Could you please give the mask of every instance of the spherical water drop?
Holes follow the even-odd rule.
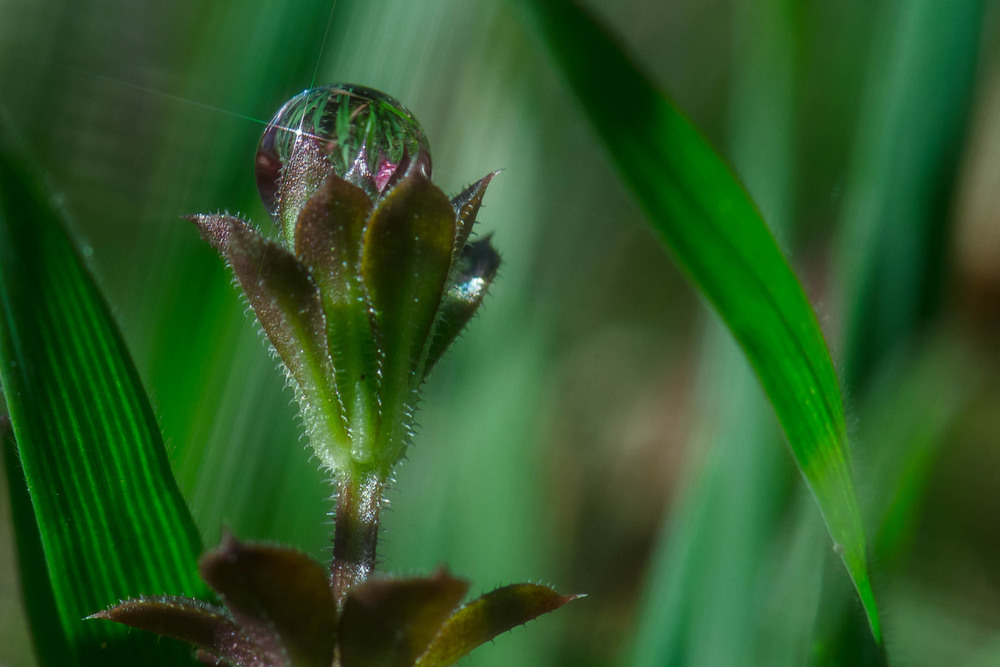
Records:
[[[276,218],[282,190],[297,187],[294,183],[282,184],[283,173],[296,156],[310,153],[322,156],[337,175],[361,187],[375,200],[415,165],[430,176],[430,160],[427,140],[413,115],[394,99],[380,92],[356,85],[334,84],[307,90],[288,101],[271,120],[258,145],[255,166],[258,189],[269,213]]]

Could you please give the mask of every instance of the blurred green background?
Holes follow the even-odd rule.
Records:
[[[505,261],[486,308],[431,379],[418,420],[421,430],[392,491],[380,548],[384,569],[413,574],[446,563],[479,591],[525,579],[590,596],[473,654],[472,665],[599,665],[862,664],[873,659],[860,609],[754,377],[727,336],[667,259],[548,60],[549,56],[510,0],[330,0],[299,2],[212,0],[0,0],[0,103],[61,198],[84,256],[112,305],[155,405],[176,473],[208,545],[228,526],[239,536],[293,543],[319,557],[327,553],[329,490],[299,436],[291,396],[220,260],[180,215],[226,209],[269,225],[253,183],[253,153],[264,124],[285,100],[313,83],[352,82],[384,90],[414,111],[432,144],[436,182],[450,193],[500,167],[479,217]],[[853,430],[854,463],[874,554],[874,577],[895,664],[1000,665],[1000,75],[1000,2],[973,0],[734,0],[608,1],[588,3],[734,166],[762,210],[815,304],[842,376]],[[0,569],[0,664],[32,665],[5,518]]]

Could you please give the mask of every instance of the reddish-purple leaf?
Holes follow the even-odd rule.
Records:
[[[263,654],[243,632],[234,620],[223,610],[198,600],[182,597],[160,596],[129,600],[92,615],[89,619],[106,619],[138,629],[181,640],[207,652],[232,665],[256,665],[281,667],[276,657]]]
[[[199,568],[202,577],[221,597],[246,634],[269,653],[286,656],[288,664],[298,667],[329,667],[333,660],[336,624],[336,611],[326,571],[320,564],[300,552],[280,546],[242,543],[227,535],[221,546],[202,557]]]
[[[495,590],[465,605],[450,618],[427,649],[416,662],[417,667],[442,667],[450,665],[482,644],[515,627],[551,611],[580,596],[562,595],[547,587],[533,584],[515,584]]]
[[[355,587],[347,597],[338,633],[342,667],[365,667],[369,665],[379,665],[385,667],[410,667],[427,648],[468,590],[468,582],[453,577],[442,569],[430,577],[402,579],[374,579]]]

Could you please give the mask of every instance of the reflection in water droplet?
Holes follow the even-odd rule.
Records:
[[[481,298],[488,285],[486,278],[475,276],[466,281],[455,285],[452,292],[455,297],[461,300],[469,303],[473,303]]]
[[[378,91],[354,85],[334,84],[307,90],[288,101],[271,120],[258,145],[255,166],[258,188],[265,206],[274,218],[277,214],[280,183],[283,169],[303,149],[318,148],[336,174],[359,186],[375,199],[401,178],[412,165],[430,175],[430,160],[427,140],[413,115],[394,99]]]

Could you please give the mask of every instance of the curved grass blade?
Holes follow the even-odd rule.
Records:
[[[30,497],[19,458],[11,424],[8,416],[0,415],[0,447],[9,496],[12,521],[16,537],[17,565],[24,607],[29,627],[36,628],[35,655],[41,665],[73,665],[73,656],[63,629],[57,625],[47,625],[49,620],[57,616],[57,609],[48,572],[45,566],[44,553]],[[44,634],[38,631],[44,627]]]
[[[761,217],[735,176],[685,116],[637,69],[605,30],[572,0],[547,0],[522,3],[538,28],[561,71],[611,155],[621,175],[678,264],[712,304],[743,349],[758,376],[778,416],[796,460],[817,501],[839,552],[857,589],[876,641],[881,641],[881,631],[867,566],[866,544],[851,473],[842,400],[831,358],[808,300]]]
[[[183,664],[188,652],[184,647],[107,623],[82,620],[87,616],[125,597],[164,593],[196,595],[205,590],[197,578],[196,563],[201,548],[199,535],[173,479],[159,430],[143,388],[108,309],[66,235],[59,218],[37,180],[20,165],[5,133],[0,139],[0,372],[26,483],[30,494],[57,612],[48,622],[61,629],[79,665]],[[47,642],[48,628],[35,626],[36,641]]]

